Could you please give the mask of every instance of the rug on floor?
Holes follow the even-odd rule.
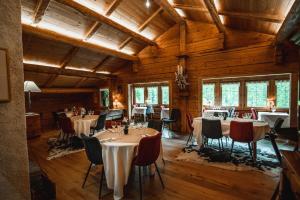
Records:
[[[49,147],[47,160],[51,160],[57,158],[58,158],[71,154],[79,152],[84,151],[84,148],[75,148],[71,146],[67,146],[64,144],[59,144],[61,143],[57,142],[57,138],[49,138],[48,143],[48,145]]]
[[[275,177],[279,176],[281,170],[280,165],[277,159],[275,154],[268,149],[260,148],[257,149],[257,159],[255,163],[253,161],[250,155],[249,150],[246,144],[239,143],[235,144],[232,155],[230,155],[230,146],[224,146],[224,151],[218,151],[218,143],[213,143],[207,147],[200,150],[194,147],[187,148],[182,152],[177,155],[176,160],[179,161],[185,161],[192,162],[204,165],[212,166],[223,169],[227,170],[238,171],[249,171],[251,170],[258,171],[270,176]]]

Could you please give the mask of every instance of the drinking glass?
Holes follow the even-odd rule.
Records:
[[[239,112],[234,112],[234,116],[233,114],[234,118],[238,118],[239,114]]]

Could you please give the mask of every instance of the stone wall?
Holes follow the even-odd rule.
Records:
[[[10,83],[11,101],[7,103],[0,103],[0,199],[11,200],[30,199],[28,167],[28,154],[26,137],[25,118],[24,93],[23,90],[24,87],[23,82],[22,47],[21,12],[21,4],[20,0],[12,0],[7,1],[1,0],[0,3],[0,48],[7,49],[8,59],[8,65],[10,76]]]

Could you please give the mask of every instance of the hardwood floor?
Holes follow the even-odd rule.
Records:
[[[157,174],[154,178],[149,176],[145,173],[143,183],[144,199],[168,199],[172,200],[179,199],[185,200],[190,199],[231,199],[270,199],[277,183],[278,179],[266,175],[255,171],[240,172],[225,170],[213,167],[187,162],[180,162],[175,160],[176,155],[181,151],[185,143],[184,139],[163,139],[164,157],[166,161],[165,167],[159,158],[158,163],[166,188],[162,190]],[[47,142],[48,138],[57,134],[55,131],[45,132],[41,137],[28,141],[30,158],[36,161],[47,174],[51,180],[56,183],[57,199],[87,199],[92,200],[98,198],[98,193],[100,178],[100,172],[98,168],[93,168],[88,178],[84,190],[80,187],[89,164],[84,151],[72,154],[59,158],[48,161],[46,158],[48,154],[47,149],[48,149]],[[133,173],[125,190],[125,199],[139,199],[138,173]],[[108,189],[104,185],[102,193],[102,199],[113,199],[113,191]]]

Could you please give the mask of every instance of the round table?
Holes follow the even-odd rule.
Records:
[[[83,134],[88,135],[90,134],[90,129],[91,127],[96,125],[97,120],[99,116],[100,115],[85,115],[85,116],[83,119],[79,114],[78,116],[74,116],[70,118],[73,123],[75,132],[77,136],[80,136],[81,133],[85,133]]]
[[[264,121],[268,123],[270,127],[274,127],[274,125],[275,121],[279,118],[282,118],[284,121],[282,125],[282,128],[285,128],[290,127],[290,120],[289,115],[288,113],[280,112],[258,112],[258,120]]]
[[[124,135],[122,130],[118,132],[112,132],[112,130],[107,130],[100,132],[95,135],[100,141],[102,148],[102,152],[103,162],[108,189],[109,188],[114,190],[114,199],[122,199],[123,195],[123,188],[127,183],[132,164],[132,161],[136,153],[137,147],[140,141],[144,137],[154,135],[159,132],[155,130],[150,128],[129,128],[129,132],[128,135]]]
[[[268,124],[268,123],[256,120],[249,119],[233,118],[228,118],[225,120],[221,120],[221,124],[222,132],[224,136],[229,135],[230,127],[230,122],[234,120],[234,121],[249,122],[253,122],[253,132],[254,136],[253,143],[253,151],[254,159],[256,159],[256,142],[264,138],[266,133],[270,131],[270,127]],[[194,129],[193,134],[195,137],[199,146],[199,148],[202,144],[202,117],[198,117],[193,119],[193,125]],[[219,119],[214,117],[210,119]]]

